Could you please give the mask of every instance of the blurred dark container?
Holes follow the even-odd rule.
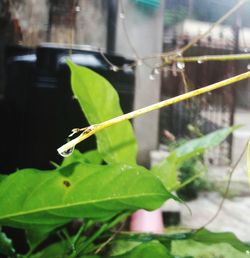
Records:
[[[74,98],[70,85],[70,72],[68,67],[65,62],[66,58],[71,55],[73,62],[91,69],[105,77],[115,88],[119,93],[121,106],[124,112],[128,112],[132,110],[133,106],[135,74],[133,70],[126,69],[116,72],[112,71],[107,63],[99,52],[88,49],[69,49],[61,47],[49,45],[45,45],[36,49],[22,48],[17,46],[6,49],[6,59],[5,66],[7,77],[7,81],[4,98],[1,102],[2,124],[1,129],[2,141],[0,151],[1,158],[0,167],[1,173],[9,173],[14,171],[18,168],[25,168],[30,167],[42,169],[48,169],[52,168],[50,160],[60,164],[61,158],[57,153],[56,149],[66,142],[67,137],[72,128],[88,126],[88,124],[82,112],[78,103]],[[104,54],[113,64],[125,67],[133,62],[120,56]],[[95,148],[95,143],[94,136],[79,145],[78,148],[82,151],[90,150]]]

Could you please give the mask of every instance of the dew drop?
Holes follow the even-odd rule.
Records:
[[[110,71],[111,70],[115,72],[117,72],[119,69],[119,67],[118,67],[114,65],[110,67]]]
[[[176,65],[178,69],[183,70],[185,67],[185,63],[183,62],[177,62]]]
[[[141,66],[142,65],[142,61],[141,60],[137,60],[137,66]]]
[[[250,70],[250,64],[248,64],[247,67],[248,70]]]
[[[133,72],[133,70],[132,66],[128,64],[124,64],[123,67],[123,71],[129,73]]]
[[[155,81],[155,77],[152,73],[149,75],[149,79],[153,81],[154,79]]]
[[[69,149],[64,151],[60,151],[59,153],[62,157],[66,157],[70,156],[73,152],[74,151],[74,147],[73,147]]]
[[[204,63],[204,61],[202,60],[198,60],[197,63],[200,64]]]
[[[76,6],[75,9],[76,12],[80,12],[81,9],[80,6]]]
[[[160,75],[160,71],[159,68],[155,68],[152,70],[152,74],[158,75],[159,73]]]
[[[121,19],[125,19],[125,13],[124,12],[120,12],[119,16]]]

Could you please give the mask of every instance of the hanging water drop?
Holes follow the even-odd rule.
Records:
[[[133,72],[133,70],[132,66],[128,64],[124,64],[123,67],[123,71],[127,73],[129,73]]]
[[[119,16],[121,19],[125,19],[125,13],[124,12],[120,12]]]
[[[155,80],[155,78],[154,74],[151,73],[149,76],[150,81],[151,80]]]
[[[137,66],[141,66],[142,65],[142,61],[140,60],[141,59],[137,60]]]
[[[110,67],[110,71],[111,70],[115,72],[117,72],[119,69],[119,67],[118,67],[114,65]]]
[[[248,64],[247,67],[248,70],[250,70],[250,64]]]
[[[64,151],[60,151],[59,153],[62,157],[66,157],[70,156],[73,152],[74,151],[74,147],[73,147],[69,149]]]
[[[152,72],[152,73],[156,75],[160,74],[160,72],[159,68],[157,68],[155,67]]]
[[[183,70],[185,67],[185,63],[183,62],[177,62],[176,65],[178,69]]]
[[[200,64],[204,63],[204,61],[200,59],[200,60],[197,61],[198,64]]]
[[[75,8],[76,13],[77,12],[80,12],[81,9],[80,6],[77,5]]]

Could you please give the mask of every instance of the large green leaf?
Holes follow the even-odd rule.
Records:
[[[195,156],[199,155],[203,153],[208,149],[215,147],[228,137],[228,135],[238,128],[238,126],[234,126],[227,128],[221,129],[199,138],[188,141],[171,152],[167,158],[159,164],[152,168],[152,172],[161,180],[167,189],[171,190],[176,189],[179,183],[177,175],[177,171],[180,165],[185,161]]]
[[[87,119],[90,124],[96,124],[121,115],[123,114],[119,102],[119,98],[117,93],[110,83],[100,75],[87,68],[78,66],[70,62],[68,62],[71,72],[71,82],[74,95],[76,96]],[[130,121],[126,121],[101,131],[96,134],[98,151],[102,154],[104,160],[108,163],[115,163],[136,164],[137,145],[136,141]]]
[[[163,202],[172,196],[165,188],[159,180],[143,167],[126,165],[98,165],[78,163],[73,163],[71,165],[47,172],[33,169],[25,169],[8,176],[5,180],[0,183],[0,201],[1,205],[0,214],[0,224],[23,228],[27,230],[36,230],[43,229],[43,233],[66,223],[72,219],[81,217],[99,220],[106,220],[111,218],[122,211],[134,211],[140,208],[151,210],[158,208]]]

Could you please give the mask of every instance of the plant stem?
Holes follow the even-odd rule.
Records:
[[[223,22],[228,18],[236,11],[246,2],[249,0],[241,0],[234,6],[224,15],[218,20],[206,31],[202,34],[196,37],[192,40],[186,45],[178,50],[181,54],[182,53],[186,51],[190,48],[196,43],[200,40],[207,36],[212,30]]]
[[[200,56],[182,57],[177,57],[172,60],[168,58],[166,58],[166,63],[169,64],[173,62],[196,62],[215,61],[220,61],[239,60],[246,60],[250,59],[250,54],[248,53],[246,54],[238,54],[220,55],[210,55]]]
[[[231,84],[248,78],[250,77],[250,71],[245,73],[241,74],[210,85],[202,88],[197,89],[169,99],[159,102],[137,110],[131,112],[111,119],[98,124],[92,125],[81,131],[84,131],[79,136],[65,144],[59,148],[57,150],[60,154],[69,150],[75,147],[79,143],[94,134],[102,130],[111,126],[119,123],[136,117],[141,115],[161,108],[167,106],[183,101],[188,99],[214,90]],[[82,129],[77,129],[80,131]]]

